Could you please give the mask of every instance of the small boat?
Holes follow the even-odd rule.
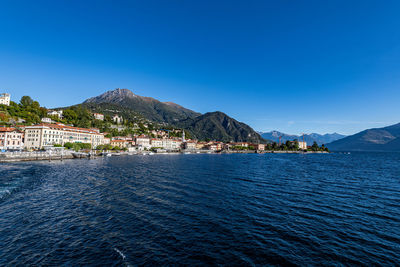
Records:
[[[84,158],[89,157],[89,154],[88,153],[78,152],[73,152],[72,154],[74,158]]]

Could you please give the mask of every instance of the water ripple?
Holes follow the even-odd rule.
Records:
[[[400,252],[400,176],[399,153],[353,153],[349,155],[337,154],[321,155],[177,155],[131,156],[90,160],[66,160],[62,162],[29,162],[0,165],[0,266],[31,265],[37,266],[82,265],[96,266],[169,265],[398,265]]]

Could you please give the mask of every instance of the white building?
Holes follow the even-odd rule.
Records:
[[[1,95],[0,93],[0,104],[1,104],[9,106],[10,104],[10,94],[6,93],[2,93]]]
[[[161,147],[163,147],[163,143],[162,139],[152,138],[151,141],[151,147],[163,148]]]
[[[24,136],[23,132],[17,130],[17,129],[10,127],[0,127],[0,150],[17,149],[23,149],[24,146],[23,141]]]
[[[103,121],[104,119],[104,115],[99,113],[93,113],[93,115],[95,119]]]
[[[196,146],[197,142],[193,140],[188,140],[190,141],[186,141],[184,144],[184,148],[188,150],[195,150],[196,148]]]
[[[48,146],[57,144],[62,145],[66,143],[89,143],[94,148],[105,143],[104,134],[98,132],[98,130],[74,127],[70,126],[66,126],[62,124],[38,124],[40,125],[26,126],[25,129],[25,147],[28,149],[40,149],[44,146]]]
[[[112,118],[113,121],[118,124],[122,123],[123,119],[123,118],[117,115],[114,115]]]
[[[181,147],[182,141],[178,139],[162,139],[163,141],[163,148],[169,150],[179,150]]]
[[[47,123],[52,123],[52,122],[51,118],[50,118],[45,117],[41,119],[42,122]]]
[[[63,111],[61,110],[55,111],[57,110],[53,110],[51,111],[50,111],[46,114],[49,116],[54,116],[59,118],[60,119],[64,118],[63,117]]]
[[[150,138],[145,136],[139,136],[137,137],[136,138],[136,145],[140,148],[144,148],[148,149],[151,148]]]
[[[306,150],[307,148],[307,142],[303,142],[299,141],[298,143],[299,145],[299,149]]]

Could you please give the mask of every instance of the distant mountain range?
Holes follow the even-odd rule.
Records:
[[[159,123],[165,123],[176,127],[183,128],[191,132],[193,136],[201,140],[240,141],[256,142],[265,143],[266,141],[255,131],[249,126],[244,123],[238,121],[221,112],[211,112],[203,114],[190,110],[172,102],[161,102],[153,98],[140,96],[127,89],[116,89],[104,93],[98,96],[87,99],[81,105],[91,110],[95,110],[100,107],[103,109],[110,108],[123,114],[130,114],[137,113],[151,121]]]
[[[311,133],[313,134],[308,134],[304,135],[304,140],[308,143],[306,144],[312,145],[314,141],[317,142],[318,145],[327,144],[334,141],[344,138],[346,136],[337,133],[329,134],[325,134],[323,135],[315,133]],[[303,136],[286,134],[278,131],[272,131],[270,132],[260,133],[263,138],[269,140],[276,142],[279,142],[279,137],[282,136],[281,140],[282,142],[297,140],[301,141],[303,140]]]
[[[397,124],[381,128],[368,129],[353,135],[344,138],[333,142],[327,145],[330,150],[343,151],[400,151],[400,123]]]

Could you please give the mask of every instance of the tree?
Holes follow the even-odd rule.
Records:
[[[73,143],[68,142],[64,144],[64,147],[68,149],[71,149],[73,147]]]
[[[78,143],[73,143],[72,148],[73,150],[77,152],[78,151],[82,148],[81,147]]]
[[[74,120],[76,120],[78,116],[74,110],[70,109],[65,109],[67,110],[64,110],[63,114],[64,118],[68,121],[66,122],[72,123],[76,121]]]
[[[316,141],[314,141],[312,147],[311,146],[312,151],[318,151],[319,149],[319,147]]]
[[[299,143],[297,139],[295,139],[294,142],[294,148],[295,150],[299,150]]]
[[[33,101],[31,97],[29,96],[23,96],[22,98],[21,96],[20,104],[21,106],[26,108],[27,107],[31,106],[33,103]]]

